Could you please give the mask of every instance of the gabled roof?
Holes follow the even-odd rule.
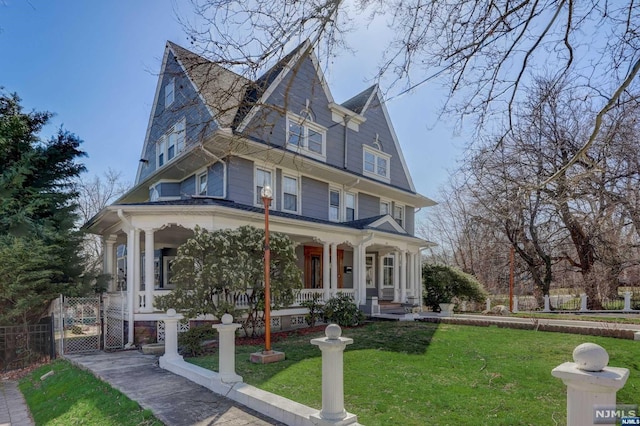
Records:
[[[369,104],[373,96],[377,92],[377,84],[368,88],[346,101],[341,104],[342,106],[351,110],[359,114],[361,114],[365,111]]]
[[[231,127],[248,89],[253,85],[250,80],[238,74],[183,48],[175,43],[167,42],[167,48],[171,50],[178,60],[181,66],[195,87],[196,92],[200,94],[205,104],[209,109],[221,128]]]

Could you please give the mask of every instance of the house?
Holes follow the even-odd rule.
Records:
[[[261,228],[265,217],[260,194],[266,184],[274,190],[270,213],[270,230],[287,234],[296,243],[299,266],[303,272],[304,287],[292,308],[272,313],[273,328],[304,323],[304,310],[298,305],[318,293],[326,300],[338,291],[351,294],[359,305],[366,305],[368,298],[399,302],[421,300],[421,250],[429,243],[415,236],[415,211],[436,203],[416,191],[378,86],[369,87],[341,104],[335,102],[309,42],[303,43],[254,82],[174,44],[167,42],[134,187],[111,206],[106,207],[84,227],[104,238],[104,272],[112,274],[108,305],[123,312],[128,344],[162,338],[162,313],[154,310],[153,299],[173,289],[170,266],[180,244],[190,237],[196,225],[211,230],[250,224]]]

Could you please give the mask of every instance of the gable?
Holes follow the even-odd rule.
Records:
[[[180,61],[173,52],[171,48],[167,47],[157,85],[144,144],[141,154],[141,161],[137,172],[136,184],[141,182],[159,168],[158,157],[158,143],[178,122],[184,130],[184,151],[201,141],[219,127],[210,110],[204,102],[202,96],[198,93],[194,84],[185,71]],[[169,105],[165,104],[166,87],[173,85],[173,102]],[[168,164],[168,157],[163,160]],[[180,152],[174,152],[175,157]]]

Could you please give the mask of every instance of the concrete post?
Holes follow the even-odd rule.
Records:
[[[519,312],[518,303],[518,298],[515,294],[513,297],[513,313],[517,313]]]
[[[631,311],[631,292],[627,291],[624,294],[624,306],[623,310],[626,311]]]
[[[213,327],[219,332],[219,373],[221,381],[227,383],[242,382],[242,377],[236,374],[235,367],[235,332],[242,325],[232,323],[233,319],[232,315],[228,314],[224,314],[221,319],[222,323],[213,325]]]
[[[593,343],[583,343],[574,349],[573,354],[574,362],[563,363],[552,370],[552,375],[562,380],[567,387],[567,426],[589,426],[603,423],[603,419],[610,415],[610,410],[615,410],[616,398],[616,392],[624,386],[629,375],[629,370],[625,368],[607,367],[609,356],[605,349]],[[602,418],[598,421],[599,411]]]
[[[165,354],[159,358],[161,368],[164,361],[170,361],[183,360],[182,356],[178,354],[178,321],[184,318],[182,315],[176,313],[175,309],[167,309],[166,316],[164,319],[165,325]]]
[[[582,312],[587,311],[587,295],[583,293],[583,294],[580,295],[581,299],[581,303],[580,310]]]
[[[545,295],[544,296],[544,308],[543,312],[550,312],[550,298],[548,294],[547,294]]]
[[[322,353],[322,409],[319,414],[311,417],[311,421],[317,425],[345,425],[357,423],[357,416],[347,413],[344,408],[343,357],[343,353],[346,345],[353,343],[353,339],[341,337],[342,329],[336,324],[331,324],[324,329],[326,337],[313,339],[311,340],[311,344],[318,346]]]
[[[486,301],[486,311],[490,311],[491,309],[491,302],[490,298],[487,298]]]

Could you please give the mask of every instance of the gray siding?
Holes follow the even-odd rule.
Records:
[[[195,175],[192,175],[181,182],[180,186],[180,190],[181,194],[186,195],[194,195],[196,191],[196,179]]]
[[[228,162],[227,166],[228,170],[228,187],[227,198],[233,201],[244,204],[253,205],[254,203],[254,190],[253,186],[254,172],[253,162],[239,157],[231,157]]]
[[[390,224],[385,222],[386,223],[382,223],[379,227],[378,225],[378,229],[393,232],[397,232],[395,228]]]
[[[151,120],[149,132],[149,137],[146,151],[142,152],[141,157],[148,160],[141,170],[139,183],[156,170],[156,143],[172,126],[182,119],[186,117],[186,135],[185,146],[194,145],[211,133],[217,126],[187,77],[173,55],[169,52],[164,74],[159,77],[161,81],[160,88],[154,114]],[[175,100],[167,109],[164,104],[164,88],[170,81],[175,77]]]
[[[280,192],[278,194],[274,194],[276,199],[276,204],[275,208],[279,211],[282,211],[282,169],[276,169],[276,176],[277,188],[278,186]]]
[[[180,188],[180,183],[176,182],[175,183],[171,182],[163,182],[156,185],[156,189],[157,189],[160,197],[175,197],[180,196],[181,189]]]
[[[380,198],[368,194],[362,193],[358,193],[358,218],[362,219],[376,216],[380,215]]]
[[[302,177],[302,189],[301,193],[302,197],[302,215],[319,219],[328,220],[328,194],[329,186],[327,183],[319,181],[306,177]]]
[[[410,206],[405,206],[405,230],[411,235],[415,235],[415,211],[414,207]]]
[[[225,169],[224,164],[220,162],[217,162],[208,168],[207,185],[207,195],[217,197],[224,197],[224,173]]]

